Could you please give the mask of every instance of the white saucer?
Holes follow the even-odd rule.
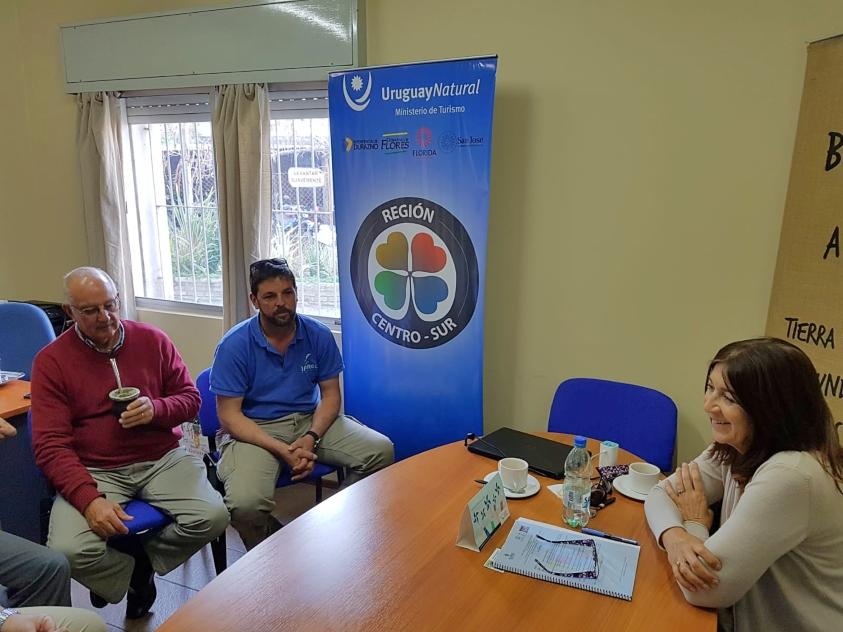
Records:
[[[505,495],[508,498],[512,498],[517,499],[530,497],[538,493],[540,489],[540,485],[536,478],[528,474],[528,478],[527,485],[523,491],[519,492],[514,492],[504,487]],[[495,470],[487,474],[483,479],[488,482],[499,471]]]
[[[627,474],[616,477],[612,482],[613,488],[620,492],[622,494],[633,499],[642,501],[646,500],[648,493],[644,493],[634,490],[630,486],[630,475]]]

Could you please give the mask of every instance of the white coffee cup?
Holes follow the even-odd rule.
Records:
[[[505,488],[512,492],[518,493],[522,492],[526,488],[528,480],[528,462],[519,458],[508,457],[501,459],[498,463],[498,470]]]
[[[617,463],[618,452],[619,446],[617,442],[607,440],[600,443],[599,463],[599,467],[615,466]]]
[[[636,462],[629,465],[629,483],[631,488],[635,491],[646,495],[658,482],[661,472],[657,466],[643,462]]]

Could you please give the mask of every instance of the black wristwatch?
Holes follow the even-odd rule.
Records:
[[[313,430],[309,430],[303,434],[308,435],[310,435],[314,440],[313,450],[315,451],[318,447],[321,441],[321,437],[314,431]]]

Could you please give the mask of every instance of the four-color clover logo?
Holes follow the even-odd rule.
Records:
[[[409,248],[407,236],[403,232],[391,231],[387,234],[386,242],[376,247],[376,262],[385,270],[377,273],[374,279],[374,289],[383,299],[384,304],[393,311],[406,312],[411,303],[422,319],[435,313],[439,304],[448,298],[449,290],[447,282],[435,273],[441,273],[446,265],[448,256],[445,249],[435,245],[433,236],[427,233],[419,233],[412,237],[412,242]]]
[[[424,198],[406,197],[387,201],[372,210],[362,224],[352,248],[351,265],[352,284],[359,304],[367,320],[377,333],[396,344],[412,348],[428,348],[444,344],[456,336],[470,321],[476,305],[479,279],[475,252],[468,233],[456,217],[440,205]]]

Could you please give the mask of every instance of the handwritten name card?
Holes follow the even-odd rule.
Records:
[[[457,546],[479,552],[489,539],[510,515],[500,474],[496,473],[468,503],[461,516]]]

